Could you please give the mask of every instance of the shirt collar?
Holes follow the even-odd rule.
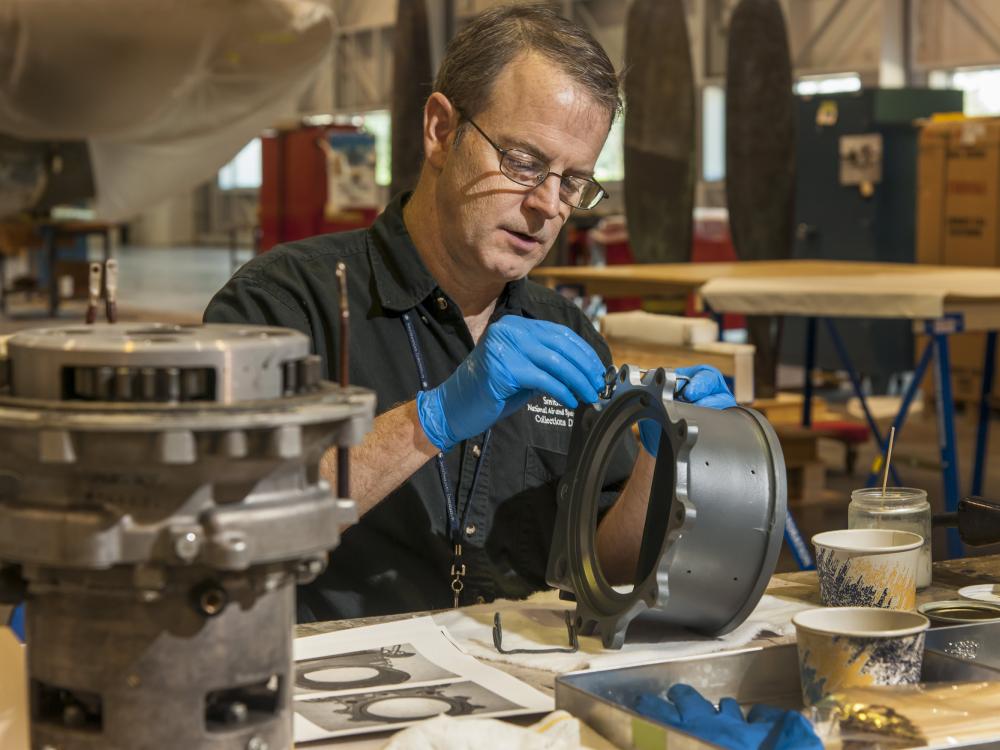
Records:
[[[403,220],[403,206],[410,196],[408,192],[395,196],[375,221],[370,231],[374,247],[370,255],[375,285],[383,308],[402,312],[412,309],[429,296],[438,284],[424,264],[408,233]]]
[[[403,207],[412,193],[406,192],[394,197],[375,221],[370,230],[373,246],[370,256],[375,285],[382,307],[389,310],[403,312],[414,308],[432,294],[439,285],[423,262],[406,228],[403,218]],[[507,314],[523,314],[525,279],[519,279],[507,284],[497,303],[497,310]]]

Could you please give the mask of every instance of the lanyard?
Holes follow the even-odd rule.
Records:
[[[453,560],[450,572],[454,606],[458,607],[460,594],[464,586],[462,579],[466,574],[466,566],[462,561],[461,535],[469,515],[492,434],[491,428],[485,434],[480,454],[477,460],[467,502],[459,519],[457,497],[448,474],[444,453],[439,451],[435,457],[440,481],[445,500],[445,504],[450,536],[453,547]],[[403,313],[402,318],[422,390],[429,390],[429,384],[425,360],[417,339],[416,332],[410,311]]]

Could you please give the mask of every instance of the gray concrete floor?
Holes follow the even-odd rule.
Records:
[[[155,248],[123,247],[116,253],[120,266],[120,306],[122,320],[163,320],[169,322],[196,322],[213,294],[226,283],[233,270],[229,250],[203,247]],[[850,491],[862,486],[875,453],[873,440],[861,450],[854,474],[845,474],[842,448],[834,442],[823,440],[820,450],[828,467],[825,500],[822,504],[791,508],[805,538],[824,530],[845,527]],[[927,409],[921,414],[914,415],[897,437],[894,457],[904,485],[925,488],[935,511],[944,510],[941,472],[927,466],[939,463],[936,423],[933,410]],[[25,302],[20,296],[11,301],[9,317],[0,317],[0,334],[46,323],[43,297]],[[958,439],[958,465],[964,494],[969,493],[977,415],[959,414],[956,420]],[[994,420],[983,495],[1000,498],[1000,431]],[[83,321],[85,302],[69,302],[64,305],[60,321]],[[935,557],[940,560],[945,556],[944,533],[938,530],[935,534]],[[779,563],[779,570],[794,570],[796,565],[786,550]],[[970,554],[1000,552],[1000,546],[968,550]],[[241,251],[237,260],[244,262],[249,258],[249,251]],[[801,382],[801,377],[793,376],[789,382]],[[881,428],[888,431],[888,420]]]
[[[120,305],[132,309],[200,317],[210,299],[229,279],[233,271],[229,251],[224,249],[183,247],[161,249],[125,247],[118,255],[120,272]],[[250,258],[250,251],[241,251],[237,257],[241,263]]]

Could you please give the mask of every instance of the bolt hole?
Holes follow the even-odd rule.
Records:
[[[709,466],[711,464],[707,461],[705,461],[705,466]]]
[[[755,470],[751,469],[751,474],[754,475],[756,474]]]
[[[692,572],[692,570],[687,570],[686,572],[687,574],[691,574]]]
[[[203,594],[200,600],[203,610],[208,614],[215,614],[222,610],[225,603],[225,598],[219,591],[210,591]]]
[[[733,580],[734,582],[738,582],[738,577],[734,577]]]

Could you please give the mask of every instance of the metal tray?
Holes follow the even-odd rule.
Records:
[[[762,703],[798,710],[802,708],[796,646],[791,644],[750,649],[716,655],[594,672],[581,672],[557,677],[555,684],[556,707],[569,711],[613,743],[622,748],[685,750],[699,750],[720,747],[658,722],[641,716],[630,709],[641,693],[661,691],[679,681],[693,685],[714,703],[726,696],[734,697],[743,705]],[[991,649],[983,648],[980,653],[993,655],[995,667],[987,666],[985,658],[976,663],[950,655],[931,645],[931,634],[984,626],[974,625],[940,629],[929,632],[921,679],[925,682],[957,682],[1000,681],[1000,647],[994,641]],[[973,636],[954,632],[950,637],[945,633],[939,640],[944,643],[951,642],[957,634],[961,640],[984,637],[984,632]],[[952,747],[1000,747],[1000,742],[977,742]]]
[[[995,669],[1000,670],[1000,622],[988,622],[940,627],[928,630],[924,647]]]

